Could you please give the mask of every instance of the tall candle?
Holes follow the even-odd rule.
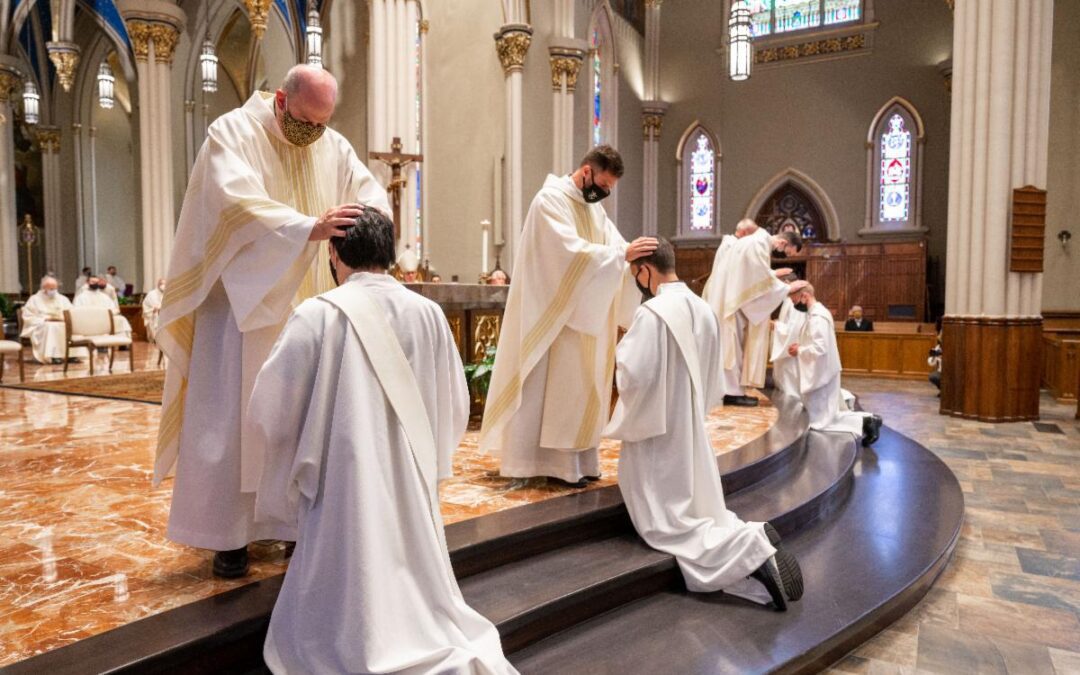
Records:
[[[487,220],[481,221],[482,233],[482,273],[489,273],[489,245],[490,227],[491,223]]]

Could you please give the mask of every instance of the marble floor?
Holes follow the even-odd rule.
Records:
[[[1054,426],[1039,431],[1033,423],[990,424],[939,416],[937,392],[930,383],[847,377],[844,386],[859,395],[863,407],[883,415],[886,424],[933,450],[958,476],[965,496],[966,520],[952,561],[926,597],[915,609],[831,668],[833,673],[1010,673],[1019,674],[1080,673],[1080,420],[1074,419],[1076,404],[1061,405],[1045,394],[1041,403],[1042,423]]]
[[[254,545],[251,576],[241,580],[223,581],[211,576],[209,553],[170,543],[165,536],[172,481],[154,489],[149,483],[160,405],[0,388],[0,570],[0,666],[97,634],[118,626],[281,572],[285,565],[281,544]],[[447,524],[577,491],[547,484],[543,479],[513,480],[495,476],[496,461],[476,451],[476,432],[468,432],[455,459],[455,476],[441,485],[441,500]],[[708,423],[717,452],[732,450],[759,436],[775,423],[777,410],[767,405],[757,409],[727,409],[711,414]],[[601,449],[604,477],[586,490],[616,483],[617,443],[605,441]],[[43,381],[63,377],[62,367],[27,364],[27,381]],[[143,343],[135,344],[135,371],[155,368],[157,352]],[[68,377],[88,376],[87,363],[70,367]],[[129,372],[126,354],[115,363],[114,373]]]

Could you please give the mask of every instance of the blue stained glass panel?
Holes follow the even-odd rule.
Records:
[[[895,112],[889,119],[887,129],[882,133],[880,141],[881,156],[879,178],[881,188],[879,214],[881,221],[905,221],[909,218],[911,171],[911,132],[906,129],[904,118]]]
[[[821,22],[821,16],[820,11],[821,7],[820,0],[774,0],[774,17],[775,25],[774,29],[776,33],[795,31],[819,26]]]
[[[707,136],[702,132],[697,138],[691,157],[691,170],[689,175],[690,207],[691,211],[690,226],[693,231],[709,230],[713,228],[713,213],[715,206],[715,153]]]
[[[593,52],[592,66],[593,72],[593,99],[592,130],[593,144],[598,146],[601,142],[602,99],[601,82],[601,57],[600,42],[598,33],[594,31],[592,40]]]
[[[862,0],[824,0],[824,25],[831,25],[855,21],[861,18],[861,8]]]

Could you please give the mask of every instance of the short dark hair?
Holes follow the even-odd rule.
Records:
[[[795,247],[797,251],[801,251],[803,247],[803,239],[798,233],[790,231],[786,231],[776,235],[786,240],[787,242]]]
[[[667,240],[661,237],[657,237],[658,247],[649,255],[635,260],[634,263],[640,265],[647,263],[651,264],[659,272],[664,274],[674,272],[676,268],[676,263],[674,249],[673,245]]]
[[[356,218],[355,223],[344,230],[344,236],[332,238],[330,240],[342,262],[350,268],[358,270],[379,269],[384,270],[393,265],[395,248],[393,225],[389,217],[376,208],[364,207],[361,215]]]
[[[609,173],[616,178],[621,178],[624,173],[624,165],[620,154],[612,146],[604,144],[596,146],[589,151],[581,161],[580,166],[590,165],[594,171],[602,173],[605,172]]]

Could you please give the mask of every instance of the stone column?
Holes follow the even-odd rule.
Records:
[[[957,0],[955,5],[946,289],[946,315],[943,322],[942,413],[987,421],[1018,421],[1038,418],[1041,353],[1041,274],[1010,272],[1009,245],[1012,190],[1026,185],[1046,188],[1053,0],[1032,0],[1020,4],[1009,0]]]
[[[14,162],[14,121],[12,99],[20,89],[21,82],[20,73],[8,57],[0,56],[0,292],[9,293],[19,293],[20,287],[18,261],[18,243]]]
[[[552,173],[560,175],[573,170],[576,159],[573,152],[574,130],[574,94],[577,80],[588,45],[586,41],[574,39],[574,0],[555,0],[554,34],[549,45],[549,55],[553,92],[553,156]]]
[[[658,171],[659,157],[659,141],[663,118],[668,105],[659,99],[660,20],[662,0],[645,0],[644,94],[643,109],[643,206],[642,215],[643,235],[656,235],[657,229]]]
[[[174,50],[186,18],[183,12],[174,4],[165,0],[119,0],[118,5],[125,20],[136,58],[138,85],[142,234],[142,288],[152,288],[158,277],[163,277],[167,272],[176,220],[173,186],[172,124],[170,103],[171,93],[171,68]]]
[[[516,238],[523,225],[523,199],[522,130],[523,108],[522,96],[524,60],[532,39],[532,27],[526,24],[506,24],[495,36],[497,51],[504,72],[506,85],[505,106],[505,138],[504,157],[505,161],[504,182],[507,207],[503,227],[506,250],[502,258],[510,273],[516,252]]]
[[[60,153],[61,143],[61,130],[57,127],[39,126],[36,130],[36,138],[41,153],[43,186],[43,224],[45,259],[45,269],[61,275],[64,270],[62,256],[61,236],[62,216]]]

